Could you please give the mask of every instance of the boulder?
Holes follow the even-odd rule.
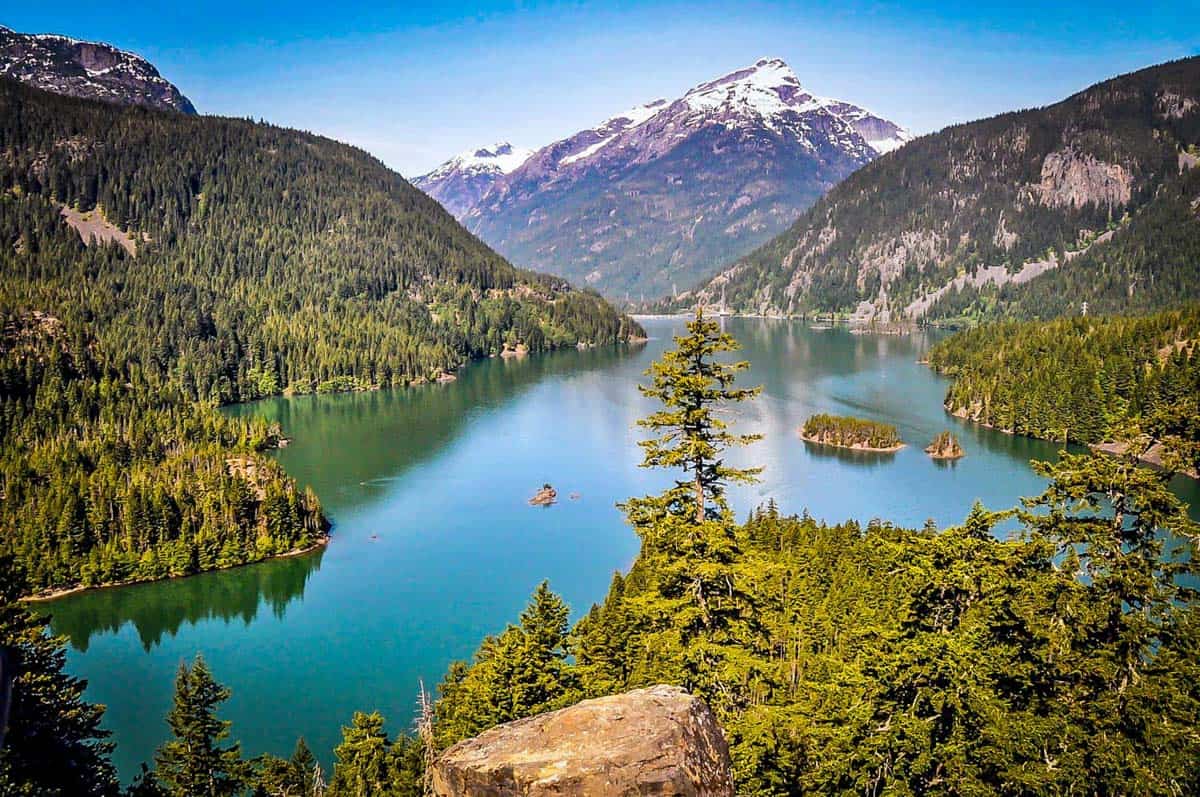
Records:
[[[730,797],[734,794],[728,748],[716,719],[705,703],[678,687],[660,685],[619,695],[583,701],[571,707],[501,725],[449,748],[434,763],[433,792],[440,797],[543,797],[573,795],[661,795],[665,797]]]

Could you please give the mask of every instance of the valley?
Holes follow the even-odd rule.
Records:
[[[902,14],[883,6],[799,15],[771,1],[743,16],[644,7],[308,8],[260,19],[249,6],[226,14],[103,7],[17,9],[5,25],[121,35],[146,56],[100,41],[0,27],[0,793],[36,797],[443,797],[671,794],[772,797],[812,794],[1200,794],[1200,620],[1200,49],[1137,38],[1151,23],[1089,7],[1086,48],[1045,20],[984,20],[976,7]],[[912,129],[813,87],[823,86],[914,121]],[[585,128],[610,109],[659,95]]]

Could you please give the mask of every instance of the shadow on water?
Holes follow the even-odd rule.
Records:
[[[802,440],[804,447],[813,458],[819,460],[836,460],[840,462],[871,468],[892,463],[895,459],[898,452],[894,451],[874,451],[858,449],[853,449]]]
[[[209,619],[220,619],[228,622],[239,619],[248,625],[267,606],[275,617],[282,619],[290,603],[302,598],[310,575],[319,569],[324,550],[312,553],[185,578],[78,593],[50,602],[34,604],[35,610],[50,614],[53,633],[67,637],[76,649],[86,652],[93,635],[116,632],[128,622],[135,627],[143,647],[148,652],[163,641],[164,635],[176,636],[185,623],[193,625]]]

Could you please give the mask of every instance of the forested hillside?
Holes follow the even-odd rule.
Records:
[[[1085,301],[1095,311],[1148,310],[1200,294],[1200,168],[1200,59],[1191,57],[1102,82],[1057,104],[955,126],[918,139],[862,168],[836,187],[784,233],[730,267],[701,288],[676,300],[675,307],[702,302],[748,312],[858,311],[863,318],[1044,317],[1079,311]]]
[[[249,561],[310,544],[324,527],[318,504],[259,453],[276,433],[248,423],[220,418],[211,406],[284,392],[362,388],[426,381],[518,342],[534,352],[580,343],[615,343],[641,330],[595,295],[574,291],[562,280],[516,270],[465,231],[436,204],[363,152],[317,136],[246,121],[191,116],[61,97],[0,80],[0,348],[4,497],[0,505],[0,550],[17,553],[33,590],[182,574]]]
[[[1144,449],[1168,439],[1186,458],[1185,467],[1200,471],[1200,305],[1192,304],[1183,309],[1139,317],[1096,317],[1061,319],[1049,322],[1000,322],[959,333],[935,345],[929,354],[929,365],[954,379],[946,397],[947,411],[1010,432],[1047,439],[1083,443],[1139,438]]]

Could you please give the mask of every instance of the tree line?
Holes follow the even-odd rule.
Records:
[[[808,440],[846,448],[863,447],[887,450],[903,444],[895,426],[882,422],[848,416],[838,416],[822,413],[809,417],[801,428],[801,435]]]
[[[951,336],[930,349],[929,365],[953,379],[944,401],[947,410],[999,429],[1045,439],[1086,444],[1122,439],[1165,441],[1184,459],[1183,467],[1195,470],[1200,463],[1200,320],[1200,305],[1193,303],[1178,309],[1145,316],[1074,317],[1045,322],[1006,322],[989,324]]]

